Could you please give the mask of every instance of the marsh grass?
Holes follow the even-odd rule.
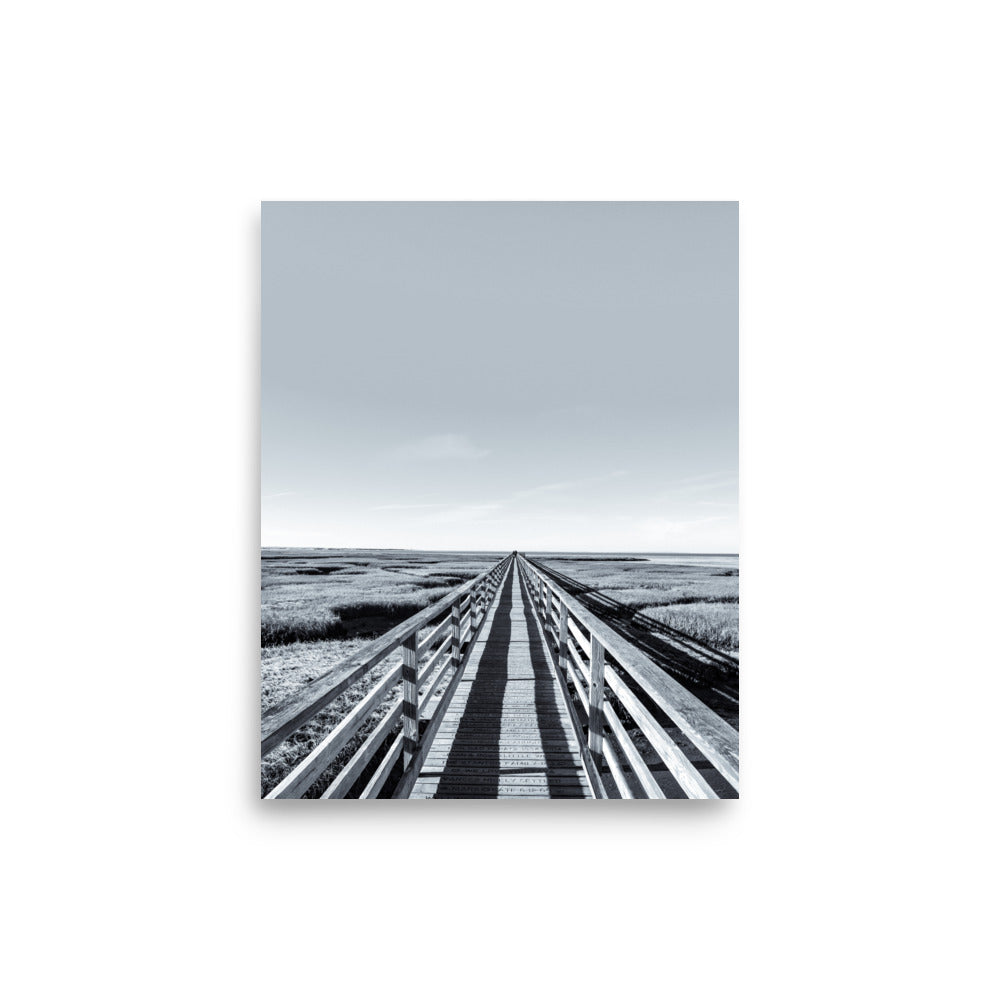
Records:
[[[652,618],[725,652],[739,653],[739,612],[738,603],[726,602],[690,603],[648,607],[642,612]]]
[[[693,563],[664,563],[641,560],[636,558],[550,557],[540,556],[539,561],[569,576],[637,613],[641,612],[716,648],[736,655],[739,650],[739,569]]]
[[[261,647],[285,645],[297,642],[316,642],[378,634],[440,599],[457,586],[484,571],[497,561],[489,555],[377,552],[369,550],[271,549],[262,552],[261,589]],[[358,621],[363,617],[370,619],[366,632],[359,631]],[[364,614],[356,611],[351,619],[351,609],[365,606]],[[400,617],[400,609],[410,609]]]

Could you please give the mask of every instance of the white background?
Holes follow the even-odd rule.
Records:
[[[4,100],[3,331],[5,719],[4,974],[10,996],[544,995],[979,996],[991,994],[995,940],[996,452],[997,196],[995,35],[984,4],[535,3],[23,5],[5,14],[0,56]],[[302,198],[740,199],[741,211],[743,800],[710,808],[685,803],[619,808],[261,805],[256,799],[259,200]]]

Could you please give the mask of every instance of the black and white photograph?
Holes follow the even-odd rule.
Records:
[[[566,202],[276,203],[262,205],[261,794],[264,798],[727,799],[739,794],[738,325],[738,205],[733,202]]]

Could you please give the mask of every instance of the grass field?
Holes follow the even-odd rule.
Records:
[[[270,647],[295,643],[379,635],[489,568],[503,555],[416,552],[401,550],[267,549],[262,552],[261,591],[261,646]]]
[[[494,565],[505,553],[439,553],[402,550],[286,549],[268,548],[261,552],[261,710],[267,711],[383,633]],[[537,559],[616,600],[732,654],[738,654],[738,570],[735,557],[714,561],[656,561],[639,556],[539,554]],[[260,788],[265,795],[370,689],[397,660],[391,656],[263,760]],[[384,708],[367,723],[315,787],[321,789],[373,729],[391,701],[387,698]]]
[[[636,611],[640,611],[732,655],[739,655],[739,572],[737,556],[707,558],[678,556],[668,557],[607,556],[563,554],[539,554],[536,558],[556,571],[567,575]]]

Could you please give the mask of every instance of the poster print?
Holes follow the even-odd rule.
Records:
[[[262,204],[261,795],[265,798],[736,798],[739,786],[738,353],[738,204],[731,202],[415,202],[276,202]]]

